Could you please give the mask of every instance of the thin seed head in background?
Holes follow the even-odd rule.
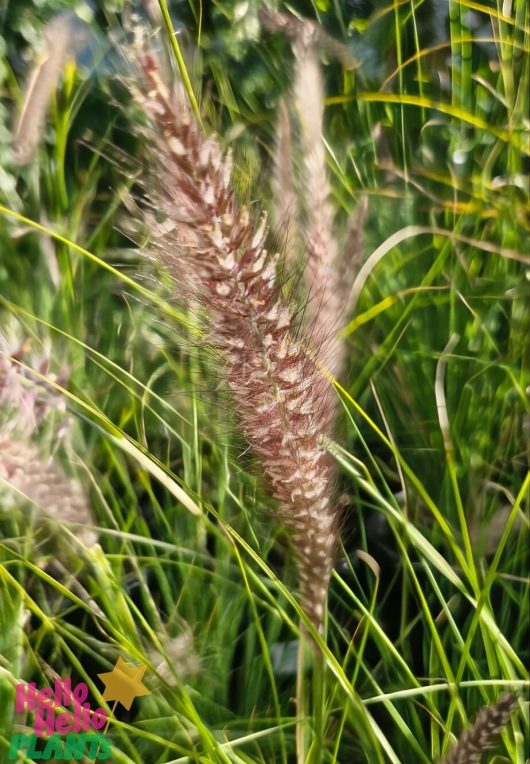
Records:
[[[283,97],[279,103],[276,130],[276,137],[274,157],[274,169],[272,181],[272,186],[274,194],[274,221],[277,229],[282,235],[287,263],[293,268],[296,257],[295,244],[299,221],[299,214],[298,203],[294,187],[293,165],[292,135],[289,111],[286,101]]]
[[[362,234],[366,212],[366,202],[361,202],[353,216],[345,243],[337,238],[335,214],[331,202],[331,192],[326,163],[326,149],[323,136],[324,106],[324,88],[322,72],[318,58],[319,29],[312,21],[296,20],[296,33],[291,32],[295,71],[293,91],[300,127],[305,205],[305,245],[307,258],[304,275],[309,299],[307,310],[310,325],[325,341],[327,351],[324,360],[328,371],[335,377],[339,377],[344,367],[345,343],[339,336],[351,306],[349,297],[360,254]]]
[[[43,458],[34,444],[26,440],[3,436],[0,430],[0,485],[5,482],[12,490],[12,495],[18,508],[21,498],[39,511],[39,521],[48,518],[61,525],[72,523],[80,526],[75,532],[80,541],[87,546],[92,547],[97,541],[97,534],[93,527],[93,517],[87,500],[77,482],[69,478],[58,463]]]
[[[280,32],[295,40],[302,35],[309,33],[316,48],[327,57],[337,59],[345,69],[351,70],[357,69],[360,65],[347,46],[325,32],[320,25],[308,19],[301,19],[291,13],[284,13],[262,7],[259,11],[259,17],[265,28],[272,32]]]
[[[11,148],[13,161],[19,165],[28,164],[36,147],[41,139],[51,94],[56,90],[68,59],[76,53],[83,41],[85,27],[74,12],[63,12],[56,16],[49,22],[44,31],[46,46],[40,59],[33,68],[26,86],[23,103],[16,122]]]
[[[87,500],[77,482],[67,476],[59,463],[50,457],[45,459],[31,439],[39,426],[52,411],[64,413],[64,399],[39,375],[49,375],[49,357],[31,355],[28,342],[18,346],[0,332],[0,493],[4,499],[6,484],[14,506],[18,507],[21,500],[40,511],[39,519],[52,518],[57,524],[79,523],[83,526],[77,533],[78,538],[89,547],[98,539],[92,527],[92,514]],[[63,421],[60,429],[66,428],[67,422]]]

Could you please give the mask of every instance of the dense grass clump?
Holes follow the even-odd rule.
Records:
[[[152,694],[114,712],[107,735],[116,762],[378,762],[458,761],[465,747],[498,763],[524,764],[528,753],[528,469],[529,33],[526,3],[425,2],[388,4],[347,2],[243,3],[147,2],[140,9],[125,0],[101,0],[92,7],[53,0],[8,0],[0,13],[0,760],[7,760],[13,734],[30,734],[34,716],[14,713],[15,686],[22,681],[50,687],[57,676],[87,682],[93,707],[106,704],[97,674],[111,670],[118,657],[147,666],[144,679]],[[310,436],[332,496],[333,534],[321,571],[318,553],[303,551],[277,471],[283,439],[274,440],[277,460],[254,433],[271,405],[262,387],[237,405],[252,339],[239,324],[218,323],[224,306],[204,298],[211,285],[239,309],[242,292],[215,272],[209,248],[177,268],[156,248],[172,234],[171,254],[191,245],[167,227],[163,199],[172,198],[179,215],[191,198],[207,206],[193,185],[211,166],[187,165],[187,197],[172,195],[163,164],[153,164],[159,106],[139,81],[134,11],[140,11],[140,22],[166,73],[172,72],[195,130],[195,141],[217,141],[209,156],[219,171],[232,155],[233,172],[219,183],[243,218],[220,220],[207,236],[226,238],[229,225],[248,226],[237,241],[238,253],[280,252],[269,280],[290,321],[265,333],[282,348],[283,331],[301,355],[284,367],[298,385],[314,372],[314,385],[295,409],[297,447],[305,447],[313,411],[326,400],[323,422]],[[55,45],[49,94],[22,131],[32,68],[41,74],[63,25],[76,30],[75,42]],[[308,81],[321,74],[324,100],[304,101]],[[244,297],[259,314],[268,282]],[[309,606],[311,570],[321,583],[317,608]],[[271,224],[259,233],[259,210],[268,211]]]

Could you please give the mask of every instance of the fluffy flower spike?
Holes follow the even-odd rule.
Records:
[[[162,75],[158,57],[144,45],[138,53],[141,87],[132,91],[152,124],[151,172],[144,189],[149,203],[167,221],[156,229],[153,245],[155,258],[173,274],[176,293],[186,302],[202,304],[209,311],[208,342],[224,361],[224,377],[232,393],[242,431],[261,463],[277,505],[275,514],[290,532],[298,561],[300,598],[315,627],[321,629],[329,580],[337,541],[337,506],[333,488],[335,472],[333,462],[321,444],[321,434],[331,434],[334,416],[334,393],[319,363],[325,350],[320,339],[313,345],[308,336],[301,338],[290,306],[283,300],[276,283],[278,259],[264,248],[267,230],[264,216],[253,224],[247,210],[238,204],[232,187],[230,157],[223,152],[215,138],[205,136],[195,120],[181,86],[169,88]]]
[[[456,744],[440,764],[480,764],[483,755],[494,747],[498,737],[507,724],[517,705],[517,697],[511,692],[502,694],[495,704],[482,709],[472,727],[463,732]]]
[[[22,502],[31,504],[42,513],[41,518],[50,518],[59,524],[68,523],[83,524],[77,536],[87,546],[93,546],[97,539],[95,531],[91,529],[92,515],[87,501],[77,483],[66,475],[61,466],[51,458],[45,459],[30,438],[52,409],[64,412],[64,401],[48,384],[32,374],[28,367],[34,369],[40,374],[48,373],[49,359],[46,355],[36,356],[30,352],[30,343],[21,344],[0,334],[0,483],[5,482],[12,490],[7,496],[2,490],[2,508]],[[62,427],[67,427],[65,418]]]

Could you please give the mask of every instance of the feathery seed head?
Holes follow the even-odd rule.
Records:
[[[475,722],[468,730],[464,731],[455,745],[449,753],[440,764],[480,764],[483,754],[490,750],[494,746],[499,735],[507,724],[517,705],[517,697],[512,693],[508,692],[501,695],[497,702],[481,710]]]
[[[6,333],[0,335],[0,412],[2,416],[0,427],[4,430],[15,430],[20,434],[31,435],[52,408],[64,413],[65,407],[64,401],[48,383],[30,372],[32,368],[40,375],[47,375],[51,379],[57,379],[49,373],[50,362],[47,352],[37,354],[32,351],[29,342],[21,342],[14,332],[9,338]]]
[[[179,681],[184,682],[200,672],[201,667],[200,660],[195,650],[193,635],[190,628],[186,626],[178,636],[172,638],[165,634],[160,637],[164,652],[161,653],[154,649],[148,650],[148,657],[155,666],[156,674],[168,684],[175,684],[177,676]]]
[[[175,290],[184,301],[202,303],[209,311],[208,344],[223,357],[225,380],[231,390],[243,433],[261,462],[277,504],[276,515],[291,532],[299,565],[301,599],[315,626],[320,629],[337,536],[336,507],[333,491],[335,471],[332,461],[319,442],[319,435],[332,432],[334,414],[333,389],[319,366],[324,350],[321,337],[312,343],[308,337],[299,337],[292,308],[283,301],[277,283],[278,259],[265,249],[267,227],[265,215],[253,226],[246,210],[238,205],[231,183],[231,162],[214,138],[204,136],[192,115],[181,86],[170,90],[164,83],[156,56],[145,47],[140,54],[141,87],[133,92],[154,127],[151,157],[153,162],[152,185],[146,181],[145,193],[151,204],[166,215],[172,224],[152,241],[155,256],[174,276]]]
[[[70,523],[80,524],[80,530],[76,532],[77,537],[87,546],[93,546],[97,540],[96,532],[89,527],[92,523],[91,511],[85,498],[76,482],[68,478],[60,466],[50,460],[43,459],[35,445],[25,440],[16,439],[0,436],[0,480],[5,481],[12,490],[12,501],[26,501],[43,513],[43,517],[47,517],[61,524]]]
[[[44,459],[30,439],[40,424],[52,410],[65,411],[64,399],[44,380],[39,378],[38,374],[54,379],[49,372],[50,361],[46,352],[40,355],[31,352],[29,342],[22,343],[13,331],[12,336],[0,335],[0,480],[5,481],[12,490],[8,497],[3,491],[3,509],[9,504],[27,502],[59,523],[78,523],[90,527],[92,520],[91,511],[77,484],[66,476],[60,465],[49,459]],[[77,535],[85,545],[93,545],[96,540],[96,532],[85,526]],[[67,424],[67,418],[63,417],[62,430]]]

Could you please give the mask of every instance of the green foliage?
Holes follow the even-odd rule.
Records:
[[[338,226],[344,227],[362,194],[370,198],[358,299],[347,331],[349,370],[339,391],[344,409],[338,445],[330,446],[341,466],[341,488],[346,496],[343,541],[330,594],[327,646],[320,640],[312,684],[315,691],[308,762],[429,762],[439,758],[480,707],[494,700],[503,688],[528,689],[528,327],[528,148],[529,38],[525,2],[481,5],[461,0],[384,4],[300,0],[288,5],[346,44],[360,66],[346,71],[337,61],[326,62],[326,140]],[[66,537],[52,553],[22,509],[14,511],[0,472],[0,761],[6,758],[10,736],[32,722],[12,715],[13,686],[22,679],[44,686],[53,673],[89,682],[91,697],[102,702],[96,673],[110,670],[118,656],[149,663],[146,679],[154,694],[138,700],[109,730],[116,762],[295,762],[296,626],[295,578],[286,540],[266,515],[269,501],[256,466],[235,430],[228,397],[201,346],[192,312],[183,312],[139,250],[144,235],[122,203],[141,166],[135,114],[118,83],[124,65],[99,44],[118,29],[129,4],[102,0],[93,8],[91,49],[69,64],[52,101],[38,149],[28,167],[18,167],[9,160],[9,135],[32,54],[41,45],[43,24],[72,3],[48,0],[10,0],[0,12],[0,206],[0,330],[17,325],[21,342],[52,347],[49,376],[69,370],[64,395],[71,421],[66,437],[58,438],[57,420],[44,422],[36,433],[43,448],[72,463],[94,509],[102,546],[75,556]],[[287,40],[260,29],[256,2],[180,2],[168,6],[206,126],[213,124],[236,156],[238,191],[249,200],[267,206],[276,109],[291,82],[291,55]],[[518,713],[503,736],[496,760],[523,764],[529,737],[523,713]],[[185,655],[175,659],[171,641],[188,630],[193,636]],[[153,673],[163,663],[169,673]]]

